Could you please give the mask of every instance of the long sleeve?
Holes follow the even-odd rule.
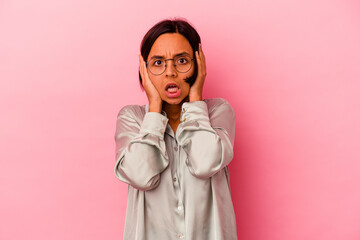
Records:
[[[187,102],[183,103],[182,108],[181,116],[180,118],[181,122],[178,127],[176,134],[179,143],[183,148],[187,155],[186,163],[192,175],[204,179],[211,177],[224,167],[229,164],[233,157],[233,150],[235,134],[235,113],[231,105],[224,98],[217,98],[218,103],[209,110],[205,101],[201,101]]]
[[[168,120],[166,117],[159,113],[153,112],[147,112],[141,124],[136,119],[132,110],[133,105],[130,106],[126,106],[120,110],[117,118],[115,138],[116,146],[116,157],[115,174],[118,179],[129,184],[135,188],[141,190],[150,190],[158,186],[160,182],[160,174],[168,166],[169,162],[164,139],[164,133]]]

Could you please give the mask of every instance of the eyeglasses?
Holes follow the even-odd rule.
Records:
[[[146,64],[150,72],[154,75],[160,75],[164,73],[166,69],[167,63],[166,65],[166,61],[171,60],[175,61],[174,62],[173,66],[174,66],[177,72],[184,73],[188,72],[192,67],[194,59],[190,57],[185,55],[186,56],[178,56],[172,59],[165,59],[157,57],[150,59]]]

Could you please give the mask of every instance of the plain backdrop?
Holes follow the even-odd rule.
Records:
[[[316,0],[182,1],[63,0],[59,1],[33,0],[1,0],[0,8],[0,240],[32,239],[41,240],[113,240],[122,239],[126,205],[127,185],[115,178],[115,127],[117,112],[127,104],[147,104],[146,94],[140,88],[138,81],[138,57],[142,38],[149,28],[164,18],[184,17],[193,25],[201,35],[207,66],[203,98],[223,97],[228,100],[236,111],[236,135],[233,162],[229,165],[232,196],[236,213],[238,237],[243,240],[360,240],[360,66],[360,2],[353,0]]]

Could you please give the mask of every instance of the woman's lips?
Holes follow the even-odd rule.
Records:
[[[166,91],[166,95],[170,98],[172,98],[179,97],[181,93],[181,89],[177,87],[170,87],[172,88],[168,88]]]

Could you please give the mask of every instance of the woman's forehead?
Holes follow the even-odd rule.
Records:
[[[184,52],[191,56],[193,55],[192,52],[192,48],[188,40],[182,35],[178,33],[166,33],[159,36],[154,43],[150,51],[149,55],[150,59],[153,55],[159,56],[170,57],[172,57],[180,53],[184,53]]]

